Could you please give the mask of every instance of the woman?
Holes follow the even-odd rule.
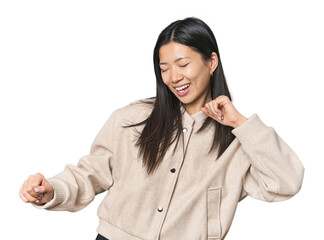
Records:
[[[148,239],[193,239],[224,239],[231,225],[238,202],[248,195],[254,198],[266,201],[279,201],[289,199],[298,192],[302,184],[304,168],[295,153],[277,134],[273,128],[265,125],[255,113],[247,119],[233,106],[224,75],[216,40],[210,28],[202,21],[196,18],[188,18],[171,23],[159,35],[154,51],[154,64],[157,86],[156,97],[137,101],[113,112],[96,137],[92,145],[90,154],[82,157],[77,166],[67,165],[64,171],[48,180],[41,174],[32,175],[25,181],[20,190],[20,198],[40,209],[77,211],[88,205],[98,193],[109,190],[98,210],[100,220],[97,239],[127,239],[131,240]]]

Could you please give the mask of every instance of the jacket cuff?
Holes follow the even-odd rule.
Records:
[[[234,128],[231,132],[236,136],[241,143],[244,142],[248,142],[250,143],[255,141],[261,132],[262,132],[269,127],[268,126],[264,124],[256,113],[255,113],[249,117],[247,121],[246,121],[238,127]]]
[[[50,178],[46,180],[49,182],[47,183],[51,184],[54,190],[54,195],[52,200],[47,203],[42,205],[33,203],[31,204],[36,208],[41,209],[45,209],[49,210],[62,203],[63,203],[66,198],[66,192],[64,191],[64,187],[57,179],[53,178]]]

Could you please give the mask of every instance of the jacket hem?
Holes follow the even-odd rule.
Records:
[[[97,227],[97,232],[101,235],[109,239],[114,239],[133,240],[145,240],[132,235],[120,229],[113,225],[102,219],[100,219],[98,229]]]

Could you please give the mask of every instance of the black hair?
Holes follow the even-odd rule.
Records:
[[[216,52],[218,59],[218,64],[210,80],[211,96],[214,99],[221,95],[226,95],[231,101],[231,98],[224,74],[217,43],[214,34],[208,25],[200,19],[194,17],[190,17],[182,20],[177,20],[166,27],[159,35],[154,49],[153,56],[154,67],[156,79],[156,94],[155,101],[143,101],[148,104],[154,104],[152,112],[148,118],[141,122],[126,127],[138,126],[144,124],[145,125],[136,143],[140,148],[140,153],[143,157],[143,166],[146,168],[147,174],[152,174],[162,161],[165,154],[171,144],[175,141],[177,145],[182,132],[182,126],[180,106],[181,102],[164,83],[162,79],[160,66],[159,51],[162,46],[172,41],[188,46],[201,55],[203,60],[207,61],[211,56],[212,52]],[[200,128],[198,132],[202,131],[210,124],[215,124],[214,140],[209,152],[218,146],[218,159],[234,139],[235,137],[231,132],[233,128],[229,126],[222,125],[213,119],[208,117]]]

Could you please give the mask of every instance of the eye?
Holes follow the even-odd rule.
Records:
[[[179,66],[182,68],[186,67],[189,63],[188,63],[184,65]]]
[[[165,70],[161,69],[162,74],[163,73],[167,71],[168,69]]]

